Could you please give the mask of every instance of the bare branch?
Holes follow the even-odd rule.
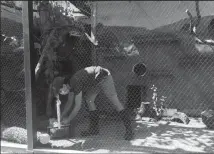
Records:
[[[199,1],[195,1],[196,12],[197,16],[197,21],[195,25],[196,28],[199,24],[201,19],[201,16],[199,6]]]
[[[190,19],[190,34],[194,34],[195,30],[194,29],[194,24],[193,17],[189,10],[187,8],[186,12]]]
[[[87,1],[72,1],[70,0],[69,2],[74,5],[84,14],[89,17],[91,16],[91,10],[90,6],[87,5]]]
[[[186,12],[188,15],[190,19],[190,32],[191,34],[195,34],[196,36],[196,29],[200,23],[201,19],[201,16],[199,6],[199,1],[195,1],[195,3],[197,18],[195,22],[193,18],[193,17],[189,10],[186,10]]]

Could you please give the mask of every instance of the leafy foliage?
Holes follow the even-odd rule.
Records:
[[[45,64],[45,74],[48,80],[48,81],[52,81],[53,77],[58,74],[57,68],[58,62],[57,52],[61,51],[56,49],[65,41],[66,34],[67,35],[68,35],[70,31],[78,31],[84,38],[84,27],[83,23],[74,20],[73,16],[72,15],[72,7],[69,7],[70,6],[70,2],[66,1],[62,1],[65,3],[63,4],[57,1],[52,1],[46,2],[40,1],[40,3],[37,3],[38,7],[38,9],[41,14],[42,9],[47,9],[48,16],[47,14],[46,19],[46,20],[43,24],[39,25],[42,32],[41,45],[42,52],[47,58],[47,60]],[[46,21],[49,26],[45,25]],[[68,7],[63,7],[63,5]],[[43,27],[46,26],[46,28]]]
[[[2,138],[8,141],[10,141],[16,143],[23,144],[27,144],[27,130],[23,128],[19,127],[8,127],[10,128],[5,128],[2,132]],[[39,139],[42,134],[41,132],[37,132],[37,140],[39,140]]]

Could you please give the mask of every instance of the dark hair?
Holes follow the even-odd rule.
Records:
[[[141,76],[145,75],[147,69],[145,64],[143,63],[137,63],[139,64],[135,64],[133,67],[133,71],[137,76]]]

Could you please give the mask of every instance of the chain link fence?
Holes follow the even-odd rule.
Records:
[[[97,52],[99,56],[100,65],[104,66],[111,70],[118,86],[118,91],[122,101],[126,103],[126,92],[125,88],[131,85],[141,86],[147,88],[146,92],[148,95],[142,101],[151,101],[151,92],[150,88],[154,85],[158,87],[158,93],[159,97],[163,96],[167,97],[167,101],[168,107],[182,110],[189,109],[198,109],[202,106],[209,108],[213,108],[213,95],[209,93],[213,90],[212,86],[213,80],[211,71],[213,65],[212,58],[213,60],[212,49],[207,45],[200,45],[203,46],[207,46],[208,50],[211,50],[211,54],[200,54],[194,47],[198,44],[192,40],[186,40],[182,38],[188,35],[187,33],[181,34],[178,35],[178,31],[171,34],[158,31],[145,32],[145,33],[139,30],[141,28],[129,28],[136,30],[136,34],[127,34],[129,30],[124,30],[128,36],[120,36],[123,35],[123,31],[118,28],[105,26],[105,31],[110,31],[109,35],[113,36],[112,33],[117,35],[118,40],[122,45],[122,49],[118,53],[117,47],[109,49],[108,47],[98,47]],[[134,78],[133,67],[139,63],[144,63],[148,68],[146,77],[141,78]],[[124,38],[125,37],[131,42],[122,42]],[[189,44],[182,45],[188,41]],[[108,37],[108,35],[104,35],[103,37]],[[190,36],[189,39],[193,39]],[[194,52],[193,54],[189,52]]]
[[[97,47],[98,60],[99,64],[110,69],[113,75],[120,99],[123,103],[127,103],[127,97],[132,97],[133,99],[132,104],[140,96],[135,92],[140,90],[139,86],[141,86],[144,92],[141,101],[151,101],[152,95],[152,90],[150,89],[154,84],[157,88],[158,98],[162,96],[166,97],[166,105],[170,108],[174,108],[194,116],[194,112],[199,113],[206,108],[213,108],[213,97],[212,93],[213,89],[212,83],[213,83],[213,55],[213,44],[209,45],[198,42],[196,37],[190,34],[190,26],[186,31],[182,28],[191,22],[187,17],[185,20],[180,20],[166,26],[158,27],[156,24],[152,30],[149,29],[154,26],[148,26],[150,19],[153,23],[160,24],[147,14],[145,18],[146,9],[142,3],[137,6],[138,2],[130,2],[123,3],[115,2],[114,5],[107,2],[103,3],[99,2],[98,5],[98,20],[97,37],[101,45]],[[202,16],[200,24],[197,28],[197,37],[200,39],[213,39],[213,36],[209,34],[212,30],[210,28],[213,20],[213,16]],[[133,72],[134,66],[139,63],[144,63],[147,67],[147,74],[143,77],[136,78]],[[133,90],[132,96],[127,96],[127,91],[131,85]],[[134,25],[134,22],[141,23],[142,27],[128,26],[130,25]],[[143,4],[152,9],[152,2]],[[125,8],[129,8],[126,13],[118,13]],[[160,18],[167,23],[167,19],[162,16]],[[169,16],[174,16],[175,14],[169,12],[168,13]],[[115,16],[110,16],[110,12],[114,12]],[[190,8],[194,9],[194,6],[189,5]],[[140,100],[139,103],[135,108],[140,106]],[[175,2],[175,7],[179,6]],[[162,14],[166,14],[164,10]],[[200,6],[203,8],[206,6]],[[184,17],[178,17],[182,19]],[[113,23],[110,21],[116,21]],[[127,17],[132,16],[132,18]]]
[[[26,123],[25,122],[26,117],[25,104],[25,97],[24,72],[23,73],[24,66],[24,54],[22,49],[18,49],[20,46],[20,41],[22,40],[23,36],[22,21],[15,21],[13,18],[17,15],[13,11],[13,9],[8,9],[10,12],[4,11],[8,8],[4,8],[4,9],[1,15],[1,115],[2,123],[11,126],[18,126],[25,127]]]
[[[92,58],[96,60],[97,65],[107,68],[112,74],[118,97],[121,103],[128,108],[133,115],[133,121],[142,102],[154,102],[154,87],[156,87],[157,101],[159,104],[164,99],[164,107],[174,109],[185,113],[191,117],[199,117],[204,109],[214,109],[214,90],[213,86],[214,80],[214,56],[213,45],[208,45],[201,42],[194,36],[190,35],[189,30],[189,19],[180,20],[166,26],[162,26],[144,10],[142,5],[136,5],[135,2],[118,2],[110,4],[110,2],[98,2],[97,16],[96,37],[98,41],[98,45],[94,49],[88,40],[80,39],[74,36],[64,37],[63,42],[55,50],[57,53],[57,66],[54,67],[59,73],[59,75],[72,75],[79,70],[92,65]],[[23,38],[22,22],[16,22],[8,17],[1,16],[1,111],[1,118],[4,125],[26,127],[26,122],[24,76],[23,66],[24,62],[23,49],[17,47],[21,45],[21,41],[14,45],[17,41]],[[101,121],[102,137],[108,137],[107,134],[123,136],[122,132],[118,125],[118,121],[114,122],[118,114],[105,95],[101,92],[97,97],[95,102],[99,111],[99,117],[105,119]],[[49,85],[44,79],[46,74],[42,70],[36,89],[37,116],[46,116],[46,104],[48,97],[48,91]],[[209,16],[202,16],[201,23],[198,27],[198,39],[214,39],[210,33],[213,21],[213,17]],[[89,117],[87,105],[84,103],[76,119],[79,124],[76,129],[76,137],[82,131],[88,128],[88,122],[85,118]],[[93,147],[92,143],[97,144],[98,147],[105,147],[104,144],[108,144],[114,147],[124,146],[119,143],[105,143],[99,137],[95,142],[85,144],[85,149]],[[145,64],[147,71],[144,76],[137,76],[135,70],[138,65],[141,71],[141,64]],[[85,30],[89,35],[91,31],[91,24],[85,24]],[[60,96],[63,106],[67,100],[67,96]],[[93,48],[96,53],[96,57],[92,57]],[[150,6],[150,9],[155,9],[155,6]],[[123,12],[126,7],[129,11]],[[160,13],[155,13],[158,18]],[[143,132],[147,135],[151,132]],[[164,16],[160,18],[164,21]],[[179,17],[179,19],[183,19],[185,17]],[[71,49],[76,52],[71,53]],[[100,146],[98,141],[102,142]],[[55,144],[64,144],[59,142]],[[111,119],[109,123],[108,119]]]

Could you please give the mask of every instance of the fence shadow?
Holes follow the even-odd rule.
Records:
[[[129,142],[123,140],[123,136],[124,132],[123,128],[122,123],[118,122],[102,122],[101,127],[101,131],[100,135],[88,138],[78,138],[85,141],[82,145],[82,151],[99,152],[168,152],[166,153],[175,152],[214,152],[214,130],[208,130],[202,126],[200,127],[198,126],[202,124],[196,121],[195,119],[189,127],[187,127],[184,125],[177,125],[174,123],[166,123],[162,124],[152,123],[147,124],[144,122],[139,122],[135,130],[135,139]]]

